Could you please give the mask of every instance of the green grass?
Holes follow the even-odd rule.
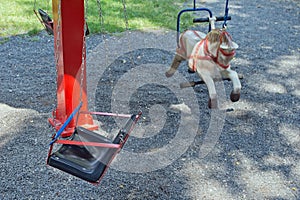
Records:
[[[186,0],[126,0],[126,4],[128,19],[129,29],[133,30],[140,29],[138,30],[149,29],[161,29],[163,28],[176,30],[176,22],[177,14],[183,7],[183,3]],[[0,37],[6,37],[11,35],[24,34],[28,34],[32,35],[37,33],[43,29],[43,27],[38,20],[33,11],[34,5],[34,0],[2,0],[0,7]],[[100,26],[99,11],[99,7],[97,4],[97,0],[88,0],[88,9],[87,16],[89,28],[92,33],[97,33],[101,31],[110,33],[115,32],[121,32],[126,29],[123,9],[122,0],[101,0],[101,4],[103,15],[104,24],[101,30]],[[37,0],[36,5],[36,9],[40,8],[52,15],[51,0]],[[182,22],[185,23],[188,18],[184,16]],[[188,6],[192,7],[192,2]]]
[[[7,36],[11,35],[27,33],[28,31],[40,29],[41,27],[36,24],[35,21],[34,17],[31,12],[32,12],[32,10],[33,6],[28,6],[30,5],[30,1],[24,0],[16,0],[14,1],[8,0],[2,1],[0,5],[0,36]]]

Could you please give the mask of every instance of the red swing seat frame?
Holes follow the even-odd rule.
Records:
[[[69,138],[61,139],[56,139],[50,146],[47,160],[47,164],[84,180],[94,184],[99,184],[108,169],[110,164],[119,151],[122,149],[134,127],[142,113],[140,112],[136,115],[123,115],[110,113],[88,112],[83,113],[96,114],[104,116],[112,116],[129,118],[126,123],[119,131],[116,137],[112,140],[97,133],[84,128],[85,127],[76,127],[74,133]],[[53,145],[56,144],[63,144],[56,152],[52,153]],[[52,138],[56,138],[54,134]]]

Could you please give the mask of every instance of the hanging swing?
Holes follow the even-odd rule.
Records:
[[[115,156],[120,151],[127,140],[130,134],[141,115],[141,111],[136,115],[129,115],[109,113],[93,112],[80,112],[80,109],[83,103],[80,103],[56,134],[54,134],[51,142],[47,160],[47,164],[94,184],[99,184],[101,180]],[[76,127],[74,132],[68,139],[59,139],[62,132],[67,126],[74,116],[81,114],[91,114],[104,116],[119,117],[127,118],[127,122],[125,124],[119,131],[113,140],[112,140],[97,133],[80,126]],[[52,153],[53,145],[56,144],[63,144],[56,152]]]
[[[44,27],[46,31],[49,35],[53,35],[54,34],[53,31],[53,21],[49,15],[48,16],[47,12],[41,9],[36,10],[36,0],[34,2],[34,8],[33,10],[36,16],[40,22]]]

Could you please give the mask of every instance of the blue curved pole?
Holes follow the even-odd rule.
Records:
[[[180,18],[182,14],[186,12],[203,11],[207,11],[209,14],[210,19],[212,17],[213,17],[211,10],[207,8],[196,8],[196,0],[192,1],[194,2],[193,8],[181,10],[178,14],[177,19],[177,46],[180,47],[179,43],[180,31]],[[223,28],[228,25],[226,24],[227,20],[231,20],[230,19],[228,16],[229,9],[228,8],[229,0],[226,0],[225,9],[224,19]],[[209,24],[208,32],[212,31],[211,30],[211,25]]]
[[[206,8],[194,8],[192,9],[186,9],[182,10],[178,13],[177,20],[177,44],[179,44],[180,28],[180,18],[183,13],[187,12],[202,11],[207,11],[209,13],[209,17],[212,17],[212,11],[210,9]],[[211,27],[209,24],[209,32],[211,28]]]

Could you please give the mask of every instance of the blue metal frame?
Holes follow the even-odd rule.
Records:
[[[228,6],[228,4],[229,0],[226,0],[225,11],[224,20],[223,24],[223,28],[228,25],[225,23],[227,22],[229,9]],[[195,3],[195,0],[194,1]]]
[[[179,43],[180,29],[180,18],[183,13],[187,12],[202,11],[206,11],[208,12],[210,17],[212,17],[212,13],[211,10],[210,10],[207,8],[195,8],[195,4],[193,9],[186,9],[182,10],[178,13],[177,20],[177,43]],[[211,25],[209,23],[209,29],[208,31],[212,30],[211,29]]]
[[[204,11],[208,12],[210,18],[213,17],[212,11],[210,9],[206,8],[197,8],[196,5],[196,0],[193,0],[194,4],[193,8],[190,8],[182,10],[178,13],[177,20],[177,44],[179,48],[180,27],[180,18],[183,13],[189,12],[200,11]],[[224,17],[223,27],[224,27],[228,24],[226,24],[227,20],[229,20],[228,15],[228,10],[229,12],[228,5],[229,0],[226,0],[225,8],[225,12]],[[212,31],[211,30],[211,25],[209,24],[208,32]]]

